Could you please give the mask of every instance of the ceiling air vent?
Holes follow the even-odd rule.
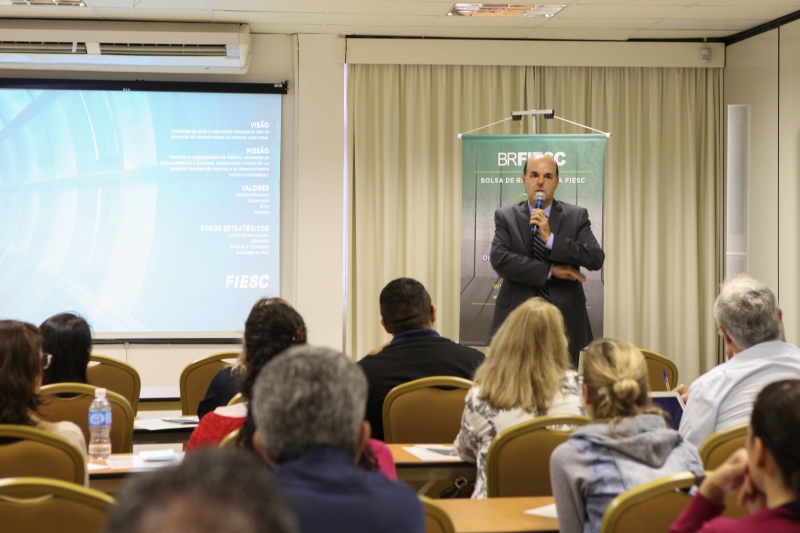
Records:
[[[42,42],[0,41],[0,53],[37,54],[87,54],[85,43],[46,42]]]
[[[567,6],[566,5],[556,4],[510,4],[488,3],[456,3],[448,14],[450,16],[485,17],[535,18],[549,18],[554,16]]]
[[[0,0],[0,5],[11,5],[34,6],[50,6],[85,7],[85,5],[82,0]]]

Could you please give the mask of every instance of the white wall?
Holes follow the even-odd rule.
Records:
[[[728,46],[724,74],[724,105],[751,105],[751,142],[750,161],[748,245],[749,251],[749,274],[766,283],[777,293],[778,289],[778,213],[777,209],[778,197],[778,43],[779,38],[777,29]]]
[[[778,237],[779,248],[778,252],[779,298],[784,314],[784,322],[788,341],[796,344],[800,342],[800,155],[800,61],[800,57],[797,52],[800,45],[800,20],[779,28],[780,36],[779,62],[780,68],[779,101],[779,192],[778,213],[779,220]]]
[[[800,219],[800,96],[800,57],[796,52],[800,44],[800,20],[780,27],[728,47],[724,82],[725,104],[745,104],[751,106],[750,205],[748,227],[749,249],[749,273],[767,284],[777,292],[784,319],[787,341],[796,344],[800,341]]]
[[[344,350],[344,322],[345,201],[346,183],[344,167],[345,145],[344,86],[344,39],[334,35],[299,35],[297,162],[297,189],[298,200],[296,241],[298,245],[296,258],[297,294],[294,303],[306,322],[310,343],[326,345],[340,350]]]

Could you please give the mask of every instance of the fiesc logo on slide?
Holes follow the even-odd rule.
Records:
[[[237,288],[241,289],[252,288],[268,288],[269,275],[255,275],[227,275],[226,277],[225,288]]]

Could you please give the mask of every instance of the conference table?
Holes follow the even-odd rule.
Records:
[[[191,417],[182,416],[181,411],[140,411],[134,422],[133,445],[149,444],[174,444],[185,445],[188,441],[192,432],[197,426],[197,416]],[[180,420],[182,423],[172,423],[167,420]]]
[[[558,532],[558,523],[556,518],[545,517],[525,514],[525,511],[542,507],[553,504],[553,496],[545,497],[511,497],[493,498],[477,500],[463,499],[435,500],[437,504],[445,510],[453,523],[456,533],[509,533],[532,532]]]
[[[542,507],[553,503],[553,497],[521,497],[517,498],[494,498],[485,500],[453,499],[436,501],[448,514],[453,522],[457,533],[512,533],[551,531],[558,531],[557,520],[553,518],[524,514],[526,510]],[[414,446],[406,444],[389,444],[389,448],[395,460],[398,476],[402,480],[428,483],[439,480],[452,480],[453,476],[463,475],[469,479],[474,479],[475,467],[457,459],[423,460],[405,449]],[[113,454],[108,462],[90,463],[89,471],[90,487],[112,495],[116,494],[128,477],[165,467],[179,464],[183,457],[183,453],[178,453],[173,461],[145,461],[137,454]]]
[[[458,475],[474,481],[476,471],[475,466],[457,459],[442,458],[438,460],[423,460],[404,449],[413,446],[408,444],[388,444],[393,456],[397,470],[398,478],[412,485],[422,485],[422,489],[418,490],[421,495],[436,482],[443,481],[450,483]],[[112,494],[116,493],[126,477],[153,470],[166,466],[178,464],[184,455],[180,452],[173,461],[145,461],[137,454],[113,454],[109,462],[90,465],[90,487]]]
[[[396,465],[398,478],[408,483],[421,495],[434,496],[443,488],[451,484],[455,478],[461,476],[473,482],[476,478],[476,469],[475,465],[467,463],[456,457],[449,457],[437,454],[430,454],[430,458],[424,460],[407,449],[425,445],[403,444],[388,444]],[[434,446],[452,446],[448,445],[431,445]]]

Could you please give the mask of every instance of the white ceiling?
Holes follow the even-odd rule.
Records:
[[[566,4],[566,8],[551,19],[470,17],[446,16],[455,2],[448,0],[83,0],[88,7],[26,6],[0,5],[0,18],[23,18],[248,23],[252,33],[325,33],[379,36],[597,40],[704,38],[725,37],[800,10],[800,0],[544,0],[544,2]],[[521,3],[534,3],[535,0],[516,0]]]

